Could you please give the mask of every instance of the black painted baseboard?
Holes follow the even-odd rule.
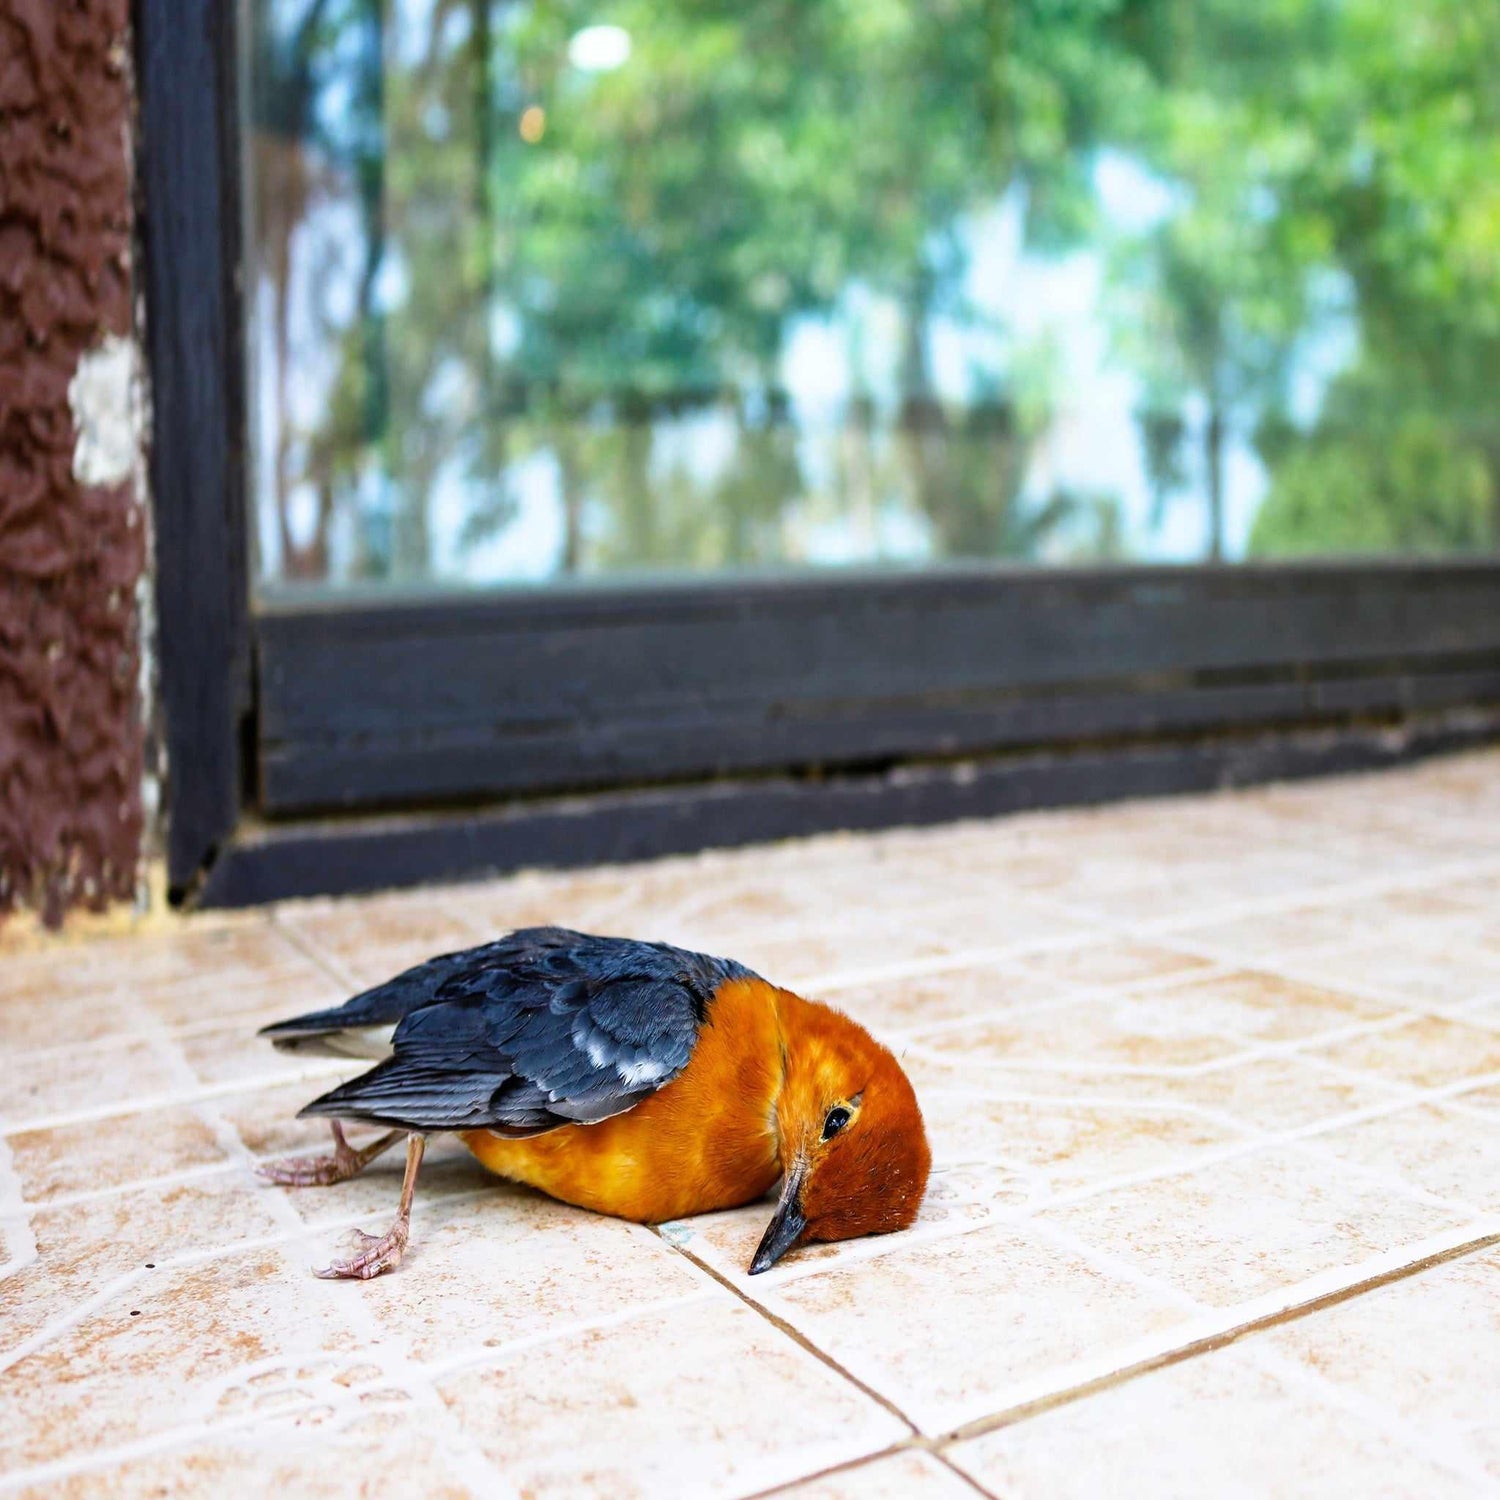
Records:
[[[244,828],[211,867],[194,903],[206,907],[239,907],[310,895],[357,893],[516,871],[634,861],[709,848],[739,846],[825,832],[925,825],[1043,808],[1162,796],[1391,766],[1434,754],[1500,741],[1500,706],[1487,706],[1384,723],[1104,747],[904,767],[887,773],[808,779],[776,777],[711,782],[505,804],[472,811],[326,820]]]

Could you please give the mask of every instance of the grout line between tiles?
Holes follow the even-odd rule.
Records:
[[[15,1168],[13,1154],[7,1140],[0,1135],[0,1230],[4,1230],[7,1259],[0,1269],[0,1282],[38,1259],[38,1248],[28,1206],[25,1200],[23,1184]]]
[[[622,1326],[639,1319],[711,1302],[713,1293],[705,1288],[697,1291],[680,1293],[636,1303],[604,1313],[557,1323],[530,1333],[507,1339],[498,1344],[471,1347],[438,1360],[418,1362],[415,1366],[432,1385],[459,1373],[503,1365],[516,1355],[582,1335]]]
[[[869,1399],[905,1425],[911,1435],[918,1436],[920,1429],[895,1403],[852,1374],[785,1319],[772,1312],[752,1295],[738,1286],[716,1268],[684,1246],[675,1244],[663,1236],[663,1240],[702,1274],[716,1283],[795,1343],[841,1379],[857,1388]]]
[[[873,1453],[855,1458],[763,1488],[752,1490],[741,1496],[739,1500],[772,1500],[807,1484],[856,1471],[866,1466],[913,1451],[924,1451],[923,1445],[918,1438],[909,1438]]]
[[[1295,948],[1287,951],[1268,944],[1265,953],[1232,955],[1225,946],[1186,935],[1175,936],[1172,945],[1175,950],[1222,966],[1232,964],[1235,968],[1268,974],[1305,988],[1322,989],[1441,1019],[1474,1024],[1477,1018],[1466,1013],[1486,1003],[1499,991],[1482,990],[1454,1007],[1438,1004],[1374,984],[1364,977],[1333,976],[1301,961],[1309,957],[1325,957],[1331,961],[1341,952],[1356,945],[1357,939],[1342,940],[1310,950]],[[1500,985],[1500,969],[1496,972],[1497,985]]]
[[[1020,1204],[990,1209],[974,1220],[932,1224],[897,1236],[875,1237],[849,1243],[835,1260],[786,1265],[765,1274],[767,1290],[927,1244],[940,1243],[993,1228],[1042,1223],[1051,1231],[1058,1227],[1043,1215],[1125,1189],[1188,1175],[1264,1151],[1314,1142],[1321,1135],[1427,1104],[1440,1103],[1453,1093],[1500,1079],[1499,1073],[1431,1089],[1282,1131],[1262,1131],[1236,1121],[1240,1129],[1249,1131],[1245,1139],[1135,1172],[1114,1174]],[[1475,1212],[1469,1204],[1428,1193],[1397,1176],[1387,1177],[1369,1168],[1357,1173],[1407,1197],[1452,1211]],[[673,1241],[677,1248],[702,1263],[686,1245]]]
[[[1254,1334],[1292,1322],[1449,1261],[1475,1254],[1500,1244],[1500,1219],[1493,1218],[1408,1245],[1349,1267],[1342,1267],[1227,1309],[1208,1310],[1177,1330],[1170,1346],[1143,1339],[1110,1362],[1113,1369],[1098,1360],[1079,1360],[1045,1378],[1023,1383],[1005,1408],[959,1424],[940,1436],[943,1442],[963,1441],[1124,1383],[1150,1372],[1229,1345]],[[1056,1233],[1059,1242],[1096,1263],[1180,1304],[1200,1308],[1202,1304],[1067,1233]]]
[[[338,959],[325,953],[321,947],[298,928],[297,924],[286,922],[279,908],[273,908],[269,918],[270,924],[293,947],[327,976],[346,990],[350,996],[366,988]]]
[[[1054,1197],[1036,1206],[1036,1214],[1127,1187],[1192,1173],[1264,1150],[1313,1142],[1320,1136],[1425,1105],[1439,1103],[1470,1083],[1467,1079],[1463,1085],[1446,1085],[1415,1093],[1410,1097],[1387,1101],[1285,1130],[1261,1132],[1256,1138],[1201,1153],[1195,1157],[1130,1174],[1123,1174]],[[1399,1177],[1386,1178],[1372,1169],[1364,1169],[1363,1175],[1372,1176],[1411,1195],[1448,1207],[1469,1207],[1403,1183]],[[1488,1075],[1500,1082],[1500,1073]]]
[[[248,1411],[241,1415],[223,1418],[210,1427],[172,1428],[108,1448],[72,1455],[0,1474],[0,1494],[57,1483],[74,1475],[115,1468],[130,1461],[189,1446],[196,1439],[233,1436],[265,1422],[264,1414]]]
[[[239,1257],[267,1249],[284,1250],[301,1239],[359,1226],[370,1215],[362,1211],[310,1222],[297,1218],[282,1232],[259,1235],[170,1254],[158,1252],[155,1267],[158,1272],[187,1268],[229,1257]],[[137,1270],[119,1274],[83,1301],[42,1326],[36,1332],[7,1349],[0,1349],[0,1374],[74,1326],[110,1297],[132,1286],[143,1274]],[[475,1199],[491,1191],[486,1187],[446,1195],[436,1200],[418,1200],[412,1212],[415,1223],[439,1209]],[[267,1194],[278,1190],[268,1187]]]
[[[1399,1444],[1439,1469],[1444,1469],[1477,1486],[1481,1494],[1491,1487],[1493,1476],[1478,1459],[1468,1452],[1468,1444],[1450,1441],[1434,1445],[1426,1432],[1395,1409],[1383,1406],[1349,1386],[1336,1383],[1301,1362],[1281,1354],[1278,1350],[1256,1343],[1246,1351],[1255,1362],[1285,1384],[1308,1395],[1326,1407],[1345,1413],[1375,1434],[1395,1439]],[[1297,1318],[1288,1318],[1282,1326],[1297,1322]],[[1454,1448],[1461,1450],[1462,1458],[1456,1458]]]
[[[995,1010],[976,1011],[949,1020],[911,1028],[898,1025],[885,1028],[892,1037],[899,1038],[905,1044],[921,1044],[931,1037],[939,1037],[979,1025],[1006,1024],[1014,1020],[1061,1011],[1083,1004],[1143,998],[1143,992],[1149,991],[1152,996],[1166,994],[1228,976],[1236,971],[1215,961],[1198,968],[1114,984],[1072,980],[1058,982],[1061,990],[1057,995]],[[1008,972],[1003,968],[996,975],[997,983],[1003,984],[1007,978],[1028,977],[1024,969],[1017,968]]]
[[[1420,1021],[1422,1017],[1406,1012],[1308,1037],[1283,1041],[1243,1042],[1239,1050],[1194,1063],[1162,1065],[1093,1062],[1083,1059],[1006,1058],[1002,1066],[1016,1071],[1041,1075],[1070,1074],[1098,1077],[1179,1079],[1211,1076],[1252,1062],[1302,1056],[1305,1048],[1335,1045],[1404,1028]],[[963,1060],[951,1053],[914,1039],[907,1041],[906,1050],[930,1064],[954,1068],[964,1066]],[[984,1025],[982,1020],[972,1024]]]
[[[351,1389],[342,1393],[324,1392],[321,1398],[271,1414],[250,1410],[241,1414],[196,1420],[160,1430],[145,1437],[55,1459],[0,1475],[0,1493],[59,1481],[74,1475],[114,1469],[131,1460],[189,1449],[196,1444],[219,1441],[257,1428],[272,1434],[281,1422],[298,1420],[313,1405],[331,1408],[334,1421],[319,1427],[322,1435],[339,1431],[369,1412],[361,1403],[361,1391]],[[441,1399],[421,1381],[401,1355],[380,1349],[377,1341],[363,1343],[356,1357],[379,1367],[381,1376],[410,1396],[424,1419],[452,1427],[443,1456],[467,1481],[472,1476],[474,1494],[498,1500],[521,1500],[513,1487],[461,1430]],[[208,1387],[253,1376],[258,1372],[278,1370],[299,1362],[299,1357],[271,1357],[234,1368]],[[323,1351],[304,1351],[307,1359],[329,1358]],[[472,1448],[478,1453],[478,1465],[465,1449]]]
[[[426,1412],[427,1419],[446,1429],[445,1458],[468,1479],[471,1475],[481,1495],[512,1496],[516,1492],[440,1397],[432,1380],[402,1351],[395,1359],[400,1387],[408,1392]],[[198,1105],[198,1112],[232,1160],[244,1171],[253,1173],[257,1161],[231,1122],[208,1100]],[[350,1298],[341,1308],[347,1319],[345,1325],[358,1337],[362,1329],[361,1347],[368,1356],[379,1345],[381,1331],[364,1299]],[[272,1212],[297,1239],[310,1234],[313,1227],[304,1222],[283,1191],[272,1190]],[[437,1208],[449,1203],[459,1194],[439,1199]]]
[[[205,1101],[296,1083],[315,1083],[350,1071],[350,1065],[331,1059],[326,1062],[310,1062],[297,1071],[221,1081],[216,1083],[196,1083],[177,1092],[160,1093],[24,1120],[0,1121],[0,1136],[5,1136],[91,1124],[159,1109],[168,1109],[179,1106],[189,1107]]]
[[[933,1440],[918,1435],[876,1452],[778,1483],[771,1487],[752,1491],[742,1496],[740,1500],[773,1500],[811,1483],[847,1474],[852,1474],[881,1462],[911,1453],[926,1454],[962,1483],[969,1490],[987,1500],[995,1499],[975,1478],[956,1466]]]
[[[120,1293],[128,1290],[145,1277],[144,1269],[138,1268],[120,1274],[68,1308],[66,1312],[51,1320],[31,1335],[9,1348],[0,1351],[0,1374],[44,1347],[54,1339],[77,1325]]]
[[[961,1468],[948,1454],[945,1447],[934,1444],[929,1450],[936,1461],[956,1478],[964,1483],[985,1500],[1000,1500],[981,1484],[978,1478]]]
[[[1346,903],[1408,889],[1447,883],[1500,870],[1500,857],[1478,856],[1438,863],[1419,873],[1394,876],[1364,876],[1319,886],[1314,884],[1288,893],[1262,897],[1238,897],[1157,918],[1123,918],[1109,913],[1106,904],[1112,892],[1097,893],[1098,905],[1090,906],[1075,898],[1049,896],[1022,888],[1022,895],[1076,921],[1105,929],[1110,934],[1162,942],[1181,930],[1249,916],[1271,915],[1306,904],[1311,900],[1329,903]]]

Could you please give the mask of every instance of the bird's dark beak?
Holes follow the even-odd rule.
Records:
[[[808,1225],[801,1206],[801,1194],[806,1174],[805,1168],[799,1164],[786,1178],[778,1205],[756,1251],[749,1269],[751,1276],[770,1270],[797,1242]]]

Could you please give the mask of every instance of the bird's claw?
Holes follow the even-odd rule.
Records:
[[[336,1260],[314,1273],[321,1279],[370,1279],[399,1266],[409,1239],[409,1224],[400,1218],[384,1236],[376,1236],[354,1229],[351,1237],[357,1253],[347,1259]]]
[[[341,1153],[319,1156],[291,1157],[258,1165],[255,1169],[256,1175],[263,1180],[277,1185],[298,1187],[332,1185],[345,1180],[354,1175],[360,1168]]]
[[[298,1187],[331,1185],[351,1179],[391,1146],[399,1138],[401,1131],[391,1131],[361,1149],[356,1149],[347,1142],[340,1124],[335,1120],[331,1125],[335,1149],[331,1154],[291,1157],[258,1165],[254,1171],[265,1181],[278,1185]]]

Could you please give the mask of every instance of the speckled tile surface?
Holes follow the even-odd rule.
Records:
[[[1374,776],[858,837],[193,920],[171,931],[0,952],[0,1493],[38,1497],[237,1494],[471,1496],[845,1496],[1500,1495],[1500,752]],[[328,1002],[426,956],[541,920],[724,951],[859,1017],[902,1055],[924,1106],[936,1160],[929,1200],[909,1233],[800,1252],[754,1281],[743,1274],[769,1205],[649,1229],[592,1217],[487,1177],[454,1142],[435,1142],[418,1191],[411,1252],[399,1273],[368,1284],[324,1284],[308,1272],[348,1228],[387,1220],[400,1182],[394,1158],[345,1185],[297,1193],[257,1182],[257,1160],[322,1144],[295,1109],[347,1068],[275,1054],[252,1034],[262,1021]]]

